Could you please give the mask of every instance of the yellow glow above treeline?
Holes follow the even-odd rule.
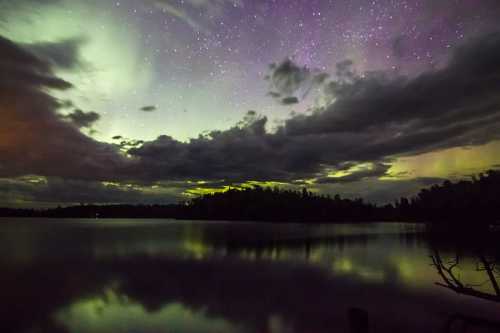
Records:
[[[345,170],[339,170],[331,172],[328,173],[328,177],[333,178],[340,178],[348,176],[353,174],[357,172],[364,171],[372,170],[376,167],[374,163],[366,162],[368,163],[361,163],[353,166]]]
[[[268,188],[269,187],[281,187],[279,188],[293,186],[287,183],[271,181],[256,181],[252,180],[241,183],[237,183],[229,185],[223,185],[219,187],[209,187],[210,183],[203,181],[192,182],[188,182],[188,184],[193,184],[202,185],[207,184],[207,187],[199,186],[186,190],[183,194],[188,197],[194,197],[218,193],[222,193],[226,192],[230,190],[241,190],[251,188],[257,186]]]
[[[460,147],[447,149],[413,156],[397,158],[392,164],[386,175],[377,179],[382,181],[387,180],[395,181],[402,180],[409,180],[421,177],[428,177],[458,179],[483,172],[489,169],[500,167],[500,141],[495,141],[484,145],[468,147]],[[189,197],[225,192],[231,189],[241,190],[255,186],[268,187],[280,187],[297,188],[298,184],[272,181],[251,181],[215,187],[211,187],[209,182],[200,181],[187,183],[198,186],[186,190],[183,195]],[[368,162],[366,163],[360,163],[345,170],[332,170],[328,172],[328,177],[335,178],[340,178],[348,176],[355,173],[373,169],[376,166],[372,163]],[[315,178],[302,180],[298,183],[307,185],[310,190],[314,192],[318,190],[319,185],[315,183]]]
[[[488,169],[500,166],[500,141],[495,141],[484,145],[471,147],[458,147],[414,156],[401,158],[397,159],[389,171],[389,174],[396,179],[403,179],[423,177],[460,178],[468,175],[475,174],[486,171]]]

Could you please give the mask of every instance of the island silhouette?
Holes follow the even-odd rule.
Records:
[[[455,182],[446,180],[442,184],[423,189],[413,198],[401,198],[390,204],[378,205],[366,202],[362,198],[352,199],[343,198],[339,195],[334,196],[315,194],[304,188],[301,191],[257,186],[241,189],[232,188],[224,192],[208,194],[177,204],[157,205],[135,205],[129,204],[107,205],[82,204],[74,206],[45,209],[28,209],[0,208],[0,216],[9,217],[91,218],[161,218],[211,220],[310,223],[338,223],[396,221],[426,223],[437,229],[441,228],[459,230],[484,230],[500,222],[500,171],[491,170],[466,180]]]

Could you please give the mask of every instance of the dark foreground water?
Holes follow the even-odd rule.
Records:
[[[353,308],[362,309],[362,317],[368,316],[370,332],[463,332],[499,332],[500,298],[495,281],[500,281],[499,242],[489,242],[469,247],[449,241],[433,240],[419,232],[417,226],[397,224],[345,225],[328,226],[276,225],[246,223],[202,222],[143,220],[90,220],[0,219],[0,332],[158,333],[185,332],[271,332],[275,333],[296,332],[350,332],[348,312]]]

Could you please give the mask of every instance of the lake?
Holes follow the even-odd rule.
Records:
[[[485,241],[470,247],[450,241],[437,240],[424,234],[421,227],[410,224],[384,223],[306,226],[298,224],[277,224],[154,220],[12,219],[0,219],[0,332],[150,333],[199,332],[222,333],[226,332],[291,333],[361,332],[360,323],[367,323],[371,332],[460,332],[463,326],[468,325],[468,332],[498,332],[500,320],[500,298],[494,282],[499,281],[499,242]]]

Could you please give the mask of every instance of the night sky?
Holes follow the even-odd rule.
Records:
[[[500,165],[500,0],[323,0],[319,1],[193,0],[15,0],[0,0],[0,203],[5,206],[49,206],[82,203],[172,203],[202,193],[255,184],[299,188],[306,186],[313,192],[357,196],[380,203],[416,193],[421,188],[449,179],[458,180]]]

